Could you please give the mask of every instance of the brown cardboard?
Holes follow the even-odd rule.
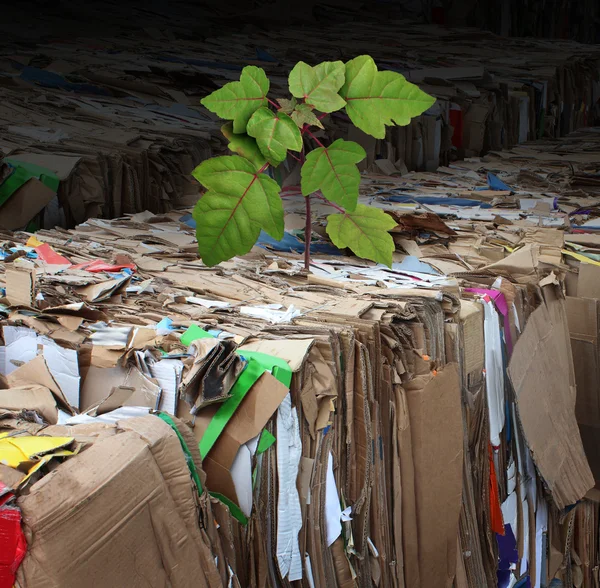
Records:
[[[581,263],[579,266],[579,273],[577,283],[577,296],[581,298],[600,298],[600,266],[586,263]]]
[[[207,486],[212,491],[221,493],[234,502],[239,503],[229,470],[240,447],[260,433],[287,394],[289,389],[266,371],[250,389],[229,421],[213,447],[203,461],[203,466],[207,475]]]
[[[28,222],[31,220],[49,203],[56,197],[56,193],[50,188],[36,178],[31,178],[15,191],[10,197],[0,208],[0,227],[4,229],[16,230],[25,228]]]
[[[287,361],[293,372],[299,371],[306,357],[314,342],[314,338],[296,339],[259,339],[253,338],[240,346],[240,351],[246,350],[259,352],[278,357]]]
[[[130,281],[130,277],[123,277],[121,278],[113,279],[83,287],[78,290],[79,294],[88,302],[99,302],[104,301],[117,294],[123,292],[126,288]]]
[[[577,387],[576,416],[587,458],[597,484],[600,482],[600,354],[598,334],[600,333],[600,301],[590,298],[567,297],[565,302],[570,333],[575,375]]]
[[[483,309],[482,305],[476,302],[465,300],[461,300],[460,319],[462,327],[462,348],[464,364],[463,367],[466,378],[470,375],[475,379],[480,376],[484,367],[484,354],[485,350],[483,324]]]
[[[135,432],[135,423],[127,423],[131,430],[99,440],[75,458],[68,460],[32,487],[27,495],[19,498],[28,544],[27,556],[18,571],[17,586],[76,588],[90,585],[91,578],[96,586],[131,586],[154,585],[180,587],[216,587],[221,585],[213,559],[204,557],[201,548],[203,541],[198,525],[191,484],[186,462],[175,433],[155,417],[145,417],[153,420],[142,434]]]
[[[12,388],[5,390],[0,390],[0,409],[5,409],[16,412],[20,412],[24,410],[36,411],[47,423],[56,424],[58,417],[58,412],[55,399],[51,391],[47,388],[41,385],[29,384],[21,384],[21,386]]]
[[[113,387],[123,385],[128,372],[126,368],[121,367],[103,368],[92,365],[88,369],[82,384],[80,398],[80,409],[84,412],[99,403],[107,397]]]
[[[557,507],[561,509],[580,500],[594,484],[594,479],[585,455],[575,416],[575,378],[564,303],[559,299],[553,299],[538,307],[530,316],[523,332],[516,344],[510,361],[508,371],[516,394],[518,411],[527,443],[532,453],[532,457],[552,494]]]
[[[119,386],[113,388],[107,398],[102,401],[95,410],[95,415],[101,415],[115,410],[124,405],[124,404],[134,393],[134,388],[123,386]]]
[[[23,267],[18,267],[13,264],[7,264],[5,272],[6,288],[6,296],[12,305],[17,306],[33,306],[35,299],[35,292],[36,276],[35,269],[30,269]]]
[[[37,355],[34,359],[19,367],[6,377],[10,386],[15,387],[25,384],[36,384],[44,387],[50,390],[64,409],[72,412],[68,402],[60,387],[52,375],[44,359],[43,355]]]
[[[460,382],[456,364],[449,364],[434,376],[426,376],[420,382],[413,380],[407,394],[410,419],[415,473],[415,488],[418,530],[418,556],[421,586],[435,586],[451,588],[455,578],[457,558],[456,552],[459,518],[462,500],[463,449],[461,397]]]

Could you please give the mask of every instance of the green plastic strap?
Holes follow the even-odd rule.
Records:
[[[215,498],[222,502],[229,508],[230,512],[242,525],[246,525],[248,523],[248,519],[241,510],[239,506],[225,496],[219,493],[215,492],[208,493],[214,498]]]
[[[191,474],[197,486],[199,495],[202,493],[202,486],[199,475],[194,462],[192,455],[186,442],[183,438],[171,416],[163,412],[157,414],[157,416],[170,426],[175,432],[180,442],[183,451],[185,455],[187,464]]]
[[[257,454],[262,454],[267,450],[275,443],[276,439],[267,429],[264,429],[261,436],[257,449]]]
[[[183,345],[187,347],[194,341],[198,339],[207,338],[215,338],[210,333],[196,325],[191,325],[181,336],[180,340]]]

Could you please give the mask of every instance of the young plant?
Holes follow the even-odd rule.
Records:
[[[325,62],[313,67],[301,61],[292,69],[288,80],[291,99],[278,99],[276,103],[268,97],[270,82],[262,68],[248,66],[243,69],[239,81],[231,82],[201,100],[206,108],[229,122],[221,128],[229,142],[228,147],[235,155],[214,157],[201,163],[192,174],[207,190],[195,206],[193,216],[196,222],[199,253],[206,265],[211,266],[250,251],[263,230],[276,240],[284,238],[284,213],[279,184],[265,172],[283,163],[289,155],[301,162],[301,190],[306,202],[305,265],[309,270],[311,234],[311,196],[329,205],[336,211],[327,217],[327,234],[338,248],[349,248],[358,256],[391,266],[394,242],[389,232],[397,223],[380,209],[358,203],[360,174],[356,164],[366,157],[364,149],[357,143],[340,138],[326,146],[312,133],[311,127],[323,128],[322,119],[328,114],[344,109],[353,124],[366,133],[378,139],[385,139],[386,125],[405,125],[428,109],[436,101],[395,71],[379,71],[371,56],[363,55],[346,62]],[[318,146],[309,151],[308,136]]]

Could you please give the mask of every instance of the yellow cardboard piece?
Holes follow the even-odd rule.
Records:
[[[43,244],[43,242],[38,240],[35,235],[31,235],[26,244],[26,246],[31,247],[37,247]]]
[[[29,463],[33,461],[37,461],[36,457],[64,448],[73,442],[73,437],[67,437],[9,436],[8,433],[0,434],[0,462],[11,467],[16,468],[23,463]]]

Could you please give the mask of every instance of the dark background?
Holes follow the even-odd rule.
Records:
[[[588,43],[599,43],[600,0],[302,0],[294,2],[287,0],[224,0],[220,1],[164,0],[128,1],[106,0],[25,0],[4,5],[0,14],[0,41],[36,41],[74,36],[120,34],[150,27],[169,27],[180,37],[190,36],[204,38],[234,31],[243,31],[249,27],[257,27],[265,30],[290,25],[338,23],[342,21],[381,18],[406,18],[455,26],[470,26],[507,36],[526,36],[567,39]]]

